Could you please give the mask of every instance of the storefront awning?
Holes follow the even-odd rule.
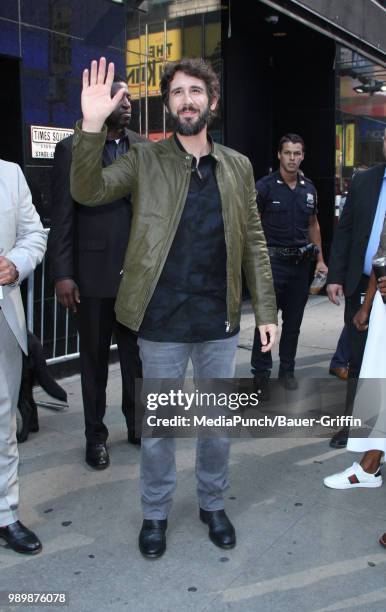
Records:
[[[384,2],[379,2],[375,0],[345,0],[312,0],[258,0],[274,9],[285,14],[334,39],[338,42],[357,51],[361,54],[380,64],[386,65],[386,9],[382,6]]]

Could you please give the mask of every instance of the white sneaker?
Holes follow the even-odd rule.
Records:
[[[366,473],[362,468],[359,463],[354,462],[352,466],[341,472],[329,476],[324,479],[324,486],[335,489],[349,489],[361,487],[364,488],[376,488],[382,486],[382,477],[380,468],[375,474]]]

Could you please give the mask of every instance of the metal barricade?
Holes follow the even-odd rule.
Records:
[[[27,284],[27,292],[25,296],[27,328],[39,338],[44,350],[47,364],[62,363],[79,357],[79,336],[77,332],[74,319],[67,309],[63,308],[58,302],[55,293],[54,284],[50,278],[46,256],[42,262],[28,279]],[[117,349],[117,344],[111,344],[111,349]]]

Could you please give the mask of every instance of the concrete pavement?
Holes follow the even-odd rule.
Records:
[[[325,439],[237,439],[232,442],[231,465],[231,487],[226,496],[226,508],[237,529],[237,547],[230,551],[219,550],[208,540],[206,527],[200,523],[195,492],[193,440],[179,440],[177,447],[178,486],[169,520],[167,552],[161,560],[147,561],[138,552],[137,539],[141,518],[138,490],[139,449],[126,443],[124,422],[120,410],[120,379],[118,365],[113,365],[109,376],[107,418],[111,467],[97,473],[85,466],[82,406],[78,375],[61,382],[69,394],[69,408],[59,413],[40,408],[40,431],[20,446],[21,520],[38,533],[44,544],[44,551],[36,557],[26,557],[0,547],[0,590],[68,592],[69,607],[48,606],[51,610],[92,611],[196,611],[322,612],[344,610],[380,612],[386,610],[386,554],[377,543],[378,536],[386,529],[386,489],[343,491],[328,490],[322,486],[322,477],[352,464],[353,456],[345,452],[332,450]],[[315,296],[309,300],[302,329],[297,360],[299,378],[327,376],[328,366],[342,326],[343,308],[334,308],[325,297]],[[237,376],[249,376],[250,352],[254,327],[250,307],[245,305],[237,360]],[[36,390],[35,399],[45,399],[44,392]],[[25,609],[3,606],[1,610]],[[41,610],[42,606],[28,606],[32,610]]]

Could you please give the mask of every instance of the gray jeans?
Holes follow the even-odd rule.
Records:
[[[230,338],[200,343],[180,343],[154,342],[139,338],[138,342],[143,369],[143,377],[157,379],[184,379],[189,359],[192,361],[195,379],[222,378],[230,378],[234,376],[238,334]],[[161,520],[166,518],[172,503],[172,495],[176,485],[175,438],[142,438],[141,453],[141,472],[140,483],[143,514],[145,519]],[[229,486],[228,478],[229,438],[197,438],[196,465],[197,491],[200,508],[210,511],[224,509],[223,493]]]

